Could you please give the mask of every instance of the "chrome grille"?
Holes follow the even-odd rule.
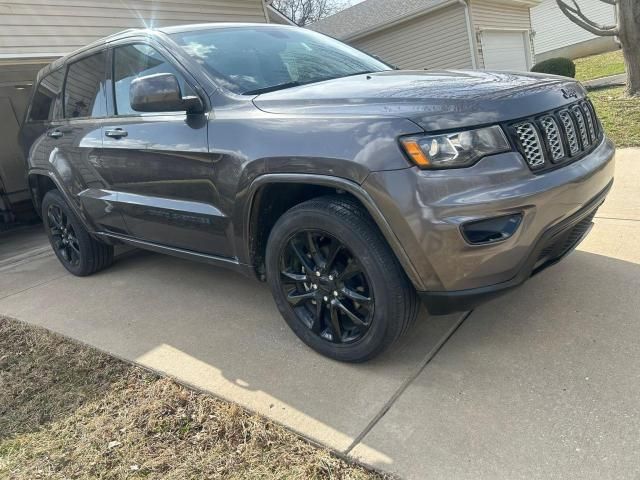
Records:
[[[589,137],[587,132],[587,128],[583,113],[581,108],[577,105],[572,107],[572,111],[576,119],[580,136],[582,143],[583,148],[587,148],[590,144]]]
[[[595,120],[592,111],[587,103],[588,102],[582,102],[581,105],[584,115],[586,119],[590,138],[594,141],[597,138],[595,126]]]
[[[580,151],[580,147],[577,134],[574,123],[569,112],[566,110],[562,110],[564,111],[559,112],[559,116],[564,127],[565,132],[569,146],[570,153],[573,157],[575,155]]]
[[[540,119],[544,134],[545,134],[551,154],[551,160],[555,163],[562,161],[565,157],[565,152],[558,125],[553,116],[545,116]]]
[[[596,139],[600,138],[600,134],[602,133],[600,129],[600,125],[598,121],[594,106],[593,105],[591,101],[587,99],[588,100],[584,102],[584,105],[590,113],[591,117],[593,121],[595,133],[596,135]]]
[[[580,158],[591,151],[599,143],[602,133],[595,111],[589,100],[585,99],[558,110],[546,112],[534,118],[519,121],[510,125],[510,131],[526,162],[532,170],[543,171],[548,168],[556,168],[559,164]]]
[[[525,158],[530,167],[534,169],[542,167],[545,163],[542,145],[541,141],[535,126],[530,122],[519,124],[514,126],[522,146]]]

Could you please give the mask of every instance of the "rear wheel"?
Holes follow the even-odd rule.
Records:
[[[91,237],[69,207],[60,193],[56,190],[51,190],[45,194],[42,205],[42,217],[50,243],[56,255],[64,267],[73,274],[79,276],[87,276],[109,266],[113,260],[113,247]]]
[[[267,246],[267,278],[277,305],[288,324],[305,343],[324,355],[341,361],[360,362],[373,358],[391,345],[416,318],[418,303],[416,293],[391,251],[367,213],[356,202],[340,197],[320,197],[303,203],[286,212],[273,227]]]

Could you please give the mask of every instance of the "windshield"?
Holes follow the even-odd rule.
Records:
[[[255,94],[362,73],[376,72],[392,69],[388,65],[338,41],[317,33],[300,28],[266,27],[243,27],[239,28],[218,28],[177,33],[171,36],[187,53],[193,57],[223,86],[237,94]]]

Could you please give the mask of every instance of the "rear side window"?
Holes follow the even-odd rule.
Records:
[[[38,85],[32,101],[29,117],[29,121],[50,121],[61,116],[60,108],[61,104],[61,95],[64,76],[64,70],[60,69],[44,77]]]
[[[182,95],[194,95],[193,91],[186,83],[182,75],[161,55],[152,47],[142,44],[135,44],[114,48],[114,68],[113,77],[115,102],[117,115],[128,115],[140,113],[131,108],[129,93],[131,83],[135,78],[161,73],[169,73],[176,76],[181,87]]]
[[[104,87],[105,83],[105,52],[100,52],[73,63],[69,66],[64,91],[64,110],[66,118],[101,117],[106,116],[106,100]]]

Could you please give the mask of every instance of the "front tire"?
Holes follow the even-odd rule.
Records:
[[[273,227],[267,244],[266,259],[267,279],[279,310],[290,327],[303,342],[323,355],[345,362],[364,362],[380,354],[398,339],[416,319],[419,304],[416,292],[384,239],[366,211],[356,202],[346,197],[337,196],[312,199],[296,206],[285,213]]]
[[[42,216],[45,228],[51,245],[60,262],[72,274],[78,276],[87,276],[105,268],[113,262],[114,248],[91,237],[87,231],[69,207],[58,190],[50,190],[44,197],[42,205]]]

